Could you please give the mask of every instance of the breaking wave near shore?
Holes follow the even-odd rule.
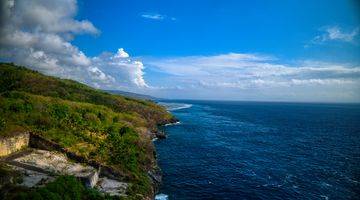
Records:
[[[159,194],[155,196],[155,200],[169,200],[168,195],[164,194]]]
[[[164,106],[168,111],[172,111],[176,110],[185,109],[192,107],[192,104],[178,103],[172,103],[164,102],[160,102],[157,104]]]

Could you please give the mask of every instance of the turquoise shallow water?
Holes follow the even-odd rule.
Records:
[[[320,104],[274,103],[230,102],[200,101],[170,101],[166,104],[171,108],[171,112],[182,122],[177,125],[163,127],[168,135],[167,140],[159,140],[155,142],[160,166],[163,171],[163,184],[160,191],[163,195],[160,199],[166,199],[166,195],[171,199],[265,199],[360,199],[360,104]]]

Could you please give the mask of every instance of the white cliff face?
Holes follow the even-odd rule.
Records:
[[[111,179],[104,177],[105,178],[100,178],[98,183],[97,185],[97,189],[101,192],[107,193],[111,195],[112,196],[126,196],[125,193],[128,186],[128,183],[116,181],[116,180]]]
[[[81,163],[70,162],[65,155],[61,154],[61,153],[42,150],[35,150],[29,154],[22,157],[16,158],[14,161],[21,163],[39,168],[44,170],[50,172],[63,175],[72,175],[78,177],[86,177],[97,171],[93,167],[80,164]]]
[[[12,165],[11,164],[12,169],[21,173],[22,175],[22,182],[17,185],[20,185],[25,187],[29,187],[29,188],[37,186],[51,182],[55,180],[55,176],[47,174],[48,173],[43,173],[36,171],[35,171]]]
[[[91,166],[71,161],[63,154],[58,152],[35,149],[28,153],[25,153],[9,161],[8,164],[15,170],[19,172],[23,175],[23,181],[20,185],[27,187],[39,186],[55,180],[56,176],[61,175],[72,175],[85,182],[86,186],[98,189],[100,192],[107,193],[112,196],[126,196],[126,191],[128,187],[128,183],[122,182],[105,177],[99,177],[99,171]]]

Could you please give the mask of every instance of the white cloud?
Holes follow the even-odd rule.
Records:
[[[104,53],[101,55],[92,59],[93,64],[100,70],[108,74],[112,74],[115,77],[114,80],[118,84],[125,86],[129,86],[133,85],[137,87],[141,87],[145,88],[148,87],[143,77],[144,73],[143,71],[144,69],[142,62],[129,58],[129,56],[121,47],[116,54],[108,53]]]
[[[168,16],[157,13],[144,13],[140,15],[142,17],[147,19],[161,21],[166,19],[170,19],[170,20],[174,21],[177,19],[174,17],[168,17]]]
[[[320,29],[323,31],[323,34],[315,36],[311,42],[312,43],[318,44],[319,43],[323,43],[329,41],[334,41],[349,42],[353,42],[355,38],[359,33],[359,28],[356,28],[351,31],[347,32],[343,31],[340,27],[336,26],[327,26],[329,27],[324,27]]]
[[[76,15],[77,9],[77,5],[76,1],[72,0],[67,0],[53,1],[41,0],[33,1],[29,1],[7,1],[7,7],[11,9],[8,16],[12,17],[12,22],[16,24],[17,27],[29,28],[30,29],[36,28],[40,32],[44,32],[65,33],[69,32],[76,33],[91,33],[96,34],[100,32],[94,27],[92,23],[86,20],[79,21],[72,18]]]
[[[274,100],[274,98],[281,98],[289,100],[287,97],[294,96],[301,93],[304,100],[318,99],[324,101],[340,101],[339,96],[344,96],[355,101],[360,101],[360,97],[356,91],[360,91],[360,66],[351,66],[344,64],[328,63],[312,61],[303,61],[290,64],[270,56],[255,54],[248,54],[230,53],[210,56],[196,56],[161,58],[143,58],[145,64],[154,71],[166,74],[164,79],[158,81],[171,88],[177,86],[181,87],[183,91],[182,93],[169,92],[168,96],[176,96],[179,98],[194,98],[213,98],[222,99],[226,98],[235,99],[245,99],[250,97],[256,100],[267,98],[266,100]],[[351,95],[338,95],[345,92]],[[263,93],[269,93],[267,96]],[[342,102],[347,100],[341,99]],[[225,95],[232,95],[228,97]]]
[[[164,15],[156,14],[142,14],[141,17],[154,20],[162,20],[166,17]]]
[[[0,4],[0,59],[24,65],[48,74],[77,80],[99,88],[108,89],[136,89],[161,95],[165,97],[182,98],[250,99],[255,100],[272,100],[276,99],[293,100],[323,100],[346,101],[360,101],[360,67],[343,64],[306,61],[289,64],[272,56],[259,54],[231,53],[208,56],[194,56],[163,58],[143,58],[149,73],[156,73],[150,87],[144,78],[144,63],[132,57],[121,47],[116,53],[105,52],[96,57],[89,57],[76,46],[71,43],[72,39],[78,34],[100,34],[99,30],[88,20],[76,20],[77,6],[76,0],[67,0],[47,1],[43,0],[11,1],[3,0]],[[334,40],[348,42],[354,42],[358,32],[358,28],[346,33],[339,28],[332,27],[325,29],[324,34],[318,37],[317,42],[323,42]],[[153,15],[144,14],[144,16],[154,20],[173,19],[164,15],[157,14]]]
[[[126,52],[125,52],[123,48],[119,48],[117,54],[114,56],[117,58],[128,58],[129,56],[130,55]]]
[[[0,56],[2,60],[14,62],[18,64],[24,65],[51,75],[74,79],[101,88],[117,88],[148,87],[144,79],[143,64],[138,61],[133,61],[125,50],[120,48],[116,54],[105,53],[98,57],[88,57],[77,47],[70,42],[76,34],[99,34],[100,32],[92,23],[86,20],[76,20],[77,6],[76,0],[59,0],[55,1],[39,0],[16,1],[12,0],[5,0],[0,2]]]

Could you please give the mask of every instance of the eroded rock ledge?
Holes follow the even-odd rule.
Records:
[[[19,177],[21,176],[22,181],[14,184],[26,187],[34,187],[41,186],[55,180],[56,177],[62,175],[72,175],[76,177],[88,187],[97,189],[101,192],[114,196],[126,196],[126,191],[129,185],[125,180],[126,178],[120,173],[107,166],[86,159],[71,152],[54,142],[45,139],[38,135],[27,132],[23,133],[18,133],[11,137],[6,138],[2,138],[1,142],[10,145],[2,146],[4,154],[1,158],[0,162],[15,171]],[[10,141],[20,138],[22,142],[17,142],[15,146],[10,144]],[[11,184],[14,180],[2,180]]]
[[[100,176],[100,169],[95,168],[92,166],[81,163],[71,161],[62,153],[51,151],[30,148],[12,155],[3,160],[5,164],[21,174],[23,181],[19,185],[27,187],[34,187],[43,185],[52,181],[59,175],[71,175],[76,177],[88,187],[98,189],[100,192],[107,193],[114,196],[126,196],[125,192],[128,186],[128,183],[117,180],[115,180],[105,176]]]

